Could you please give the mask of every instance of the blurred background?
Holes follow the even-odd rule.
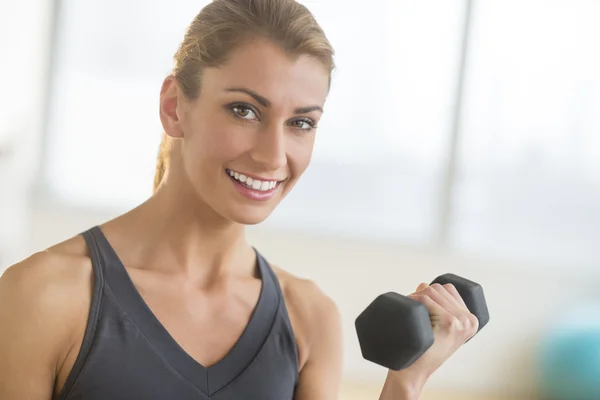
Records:
[[[317,140],[313,164],[291,194],[266,223],[248,229],[251,240],[272,262],[318,283],[337,303],[345,321],[345,398],[375,398],[387,371],[361,358],[353,320],[376,295],[390,290],[406,294],[442,273],[452,272],[482,283],[492,316],[489,325],[431,378],[424,399],[600,399],[600,26],[600,0],[305,0],[335,46],[337,69]],[[161,126],[158,116],[159,90],[185,29],[208,0],[0,0],[0,272],[18,260],[126,211],[150,197]]]

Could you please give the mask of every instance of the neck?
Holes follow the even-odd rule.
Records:
[[[182,274],[193,280],[207,283],[233,275],[255,275],[255,257],[254,250],[246,241],[244,225],[227,220],[218,214],[194,194],[164,184],[154,196],[133,210],[103,227],[108,233],[112,230],[116,240],[126,251],[129,256],[129,265],[140,268],[158,269],[165,272]]]

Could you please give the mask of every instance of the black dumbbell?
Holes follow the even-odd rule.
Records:
[[[399,370],[409,367],[433,345],[434,337],[428,310],[423,304],[417,301],[393,292],[389,292],[378,296],[357,318],[355,323],[362,354],[364,358],[392,370]],[[431,284],[438,283],[442,285],[450,283],[454,285],[471,313],[477,317],[479,322],[478,333],[489,321],[489,314],[482,287],[478,284],[453,274],[448,273],[438,277]]]

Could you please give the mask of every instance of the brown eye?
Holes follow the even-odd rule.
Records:
[[[237,116],[243,119],[251,120],[252,119],[257,119],[256,115],[253,110],[252,110],[248,107],[241,105],[235,105],[231,107],[232,112]]]
[[[316,124],[311,120],[309,119],[301,119],[297,120],[291,122],[292,125],[296,128],[300,129],[301,130],[309,131],[315,128],[316,128]]]

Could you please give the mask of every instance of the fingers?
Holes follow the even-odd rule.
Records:
[[[456,305],[460,308],[458,313],[453,313],[454,316],[458,318],[468,334],[468,340],[475,335],[479,329],[479,321],[475,315],[470,311],[462,297],[454,285],[450,283],[448,283],[443,286],[447,295],[451,296]],[[441,286],[432,285],[439,291],[441,290]]]
[[[442,286],[441,284],[434,284],[430,286],[436,291],[436,292],[440,294],[447,303],[448,310],[454,313],[468,311],[468,309],[462,300],[462,299],[455,288],[452,284],[446,284]],[[452,291],[458,295],[458,299],[453,295]]]
[[[467,306],[456,288],[453,284],[445,284],[444,287],[458,302],[462,307],[467,308]]]
[[[440,315],[448,314],[447,310],[427,295],[422,293],[421,294],[417,293],[410,294],[408,297],[420,302],[425,305],[432,319],[436,319]]]
[[[456,324],[457,328],[465,334],[465,340],[469,339],[478,331],[478,319],[470,312],[462,298],[452,283],[443,285],[437,284],[429,285],[421,283],[413,295],[407,296],[423,303],[428,309],[432,318],[432,322],[435,320],[440,322],[449,329]]]
[[[440,293],[449,300],[451,304],[461,309],[468,309],[468,308],[455,286],[452,284],[446,284],[442,285],[438,284],[429,285],[423,282],[418,286],[416,291],[424,290],[428,287],[431,287]]]
[[[462,313],[465,311],[466,307],[461,306],[461,304],[448,291],[446,287],[438,284],[434,284],[430,286],[428,285],[424,288],[420,290],[453,315],[457,315]],[[422,284],[418,286],[422,288]]]

